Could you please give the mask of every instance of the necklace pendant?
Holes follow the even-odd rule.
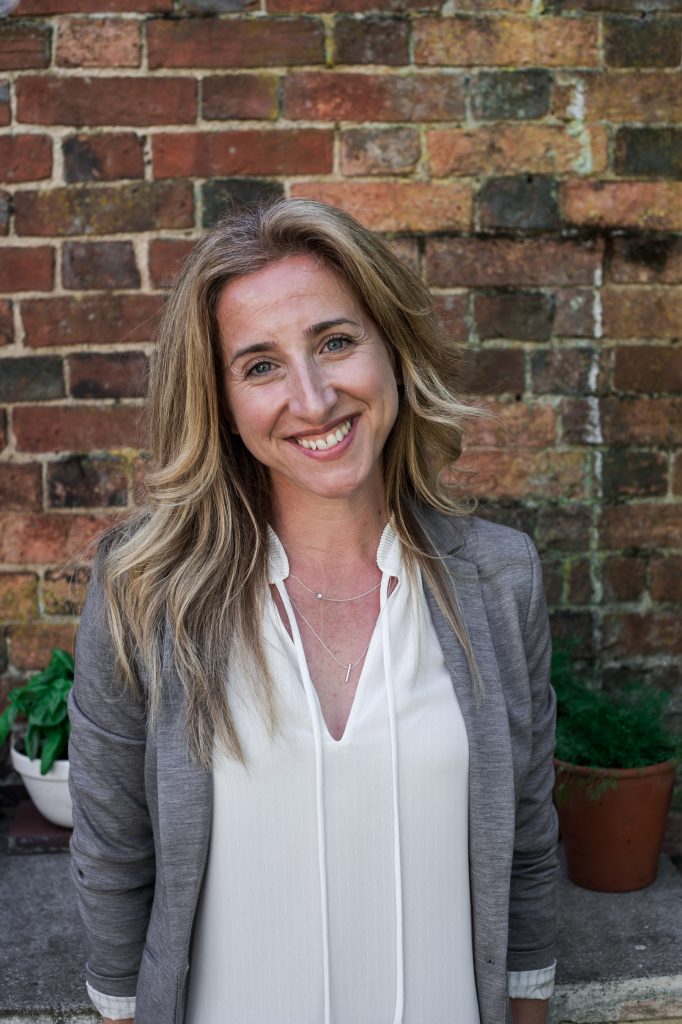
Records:
[[[322,593],[318,593],[317,592],[316,597],[318,600],[322,600],[323,599],[323,595]]]
[[[348,683],[350,675],[352,669],[352,665],[350,662],[348,665],[344,683]]]

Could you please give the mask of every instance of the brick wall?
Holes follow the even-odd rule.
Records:
[[[682,712],[680,599],[682,595],[682,126],[680,0],[447,0],[266,0],[259,5],[245,0],[25,0],[0,25],[0,428],[0,616],[4,622],[0,671],[9,679],[43,663],[52,645],[70,646],[87,567],[81,552],[107,521],[133,504],[144,464],[138,453],[139,419],[155,317],[165,288],[195,238],[214,221],[227,196],[310,195],[339,204],[389,236],[435,290],[454,335],[470,345],[469,386],[498,403],[509,434],[478,428],[465,461],[486,514],[530,531],[544,555],[555,632],[578,636],[586,663],[608,684],[639,676],[675,691]]]

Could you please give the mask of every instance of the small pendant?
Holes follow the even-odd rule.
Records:
[[[348,682],[352,668],[352,664],[349,663],[346,674],[345,678],[344,683],[348,683]]]
[[[318,593],[317,592],[316,597],[318,600],[322,600],[323,599],[323,595],[322,593]]]

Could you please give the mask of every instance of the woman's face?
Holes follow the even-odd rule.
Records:
[[[253,456],[269,469],[275,498],[315,496],[333,499],[383,495],[382,450],[397,416],[398,396],[392,359],[375,326],[340,277],[326,265],[307,255],[294,255],[226,285],[219,298],[217,312],[225,371],[224,384],[233,427]]]

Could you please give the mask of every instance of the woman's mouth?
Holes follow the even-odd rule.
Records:
[[[327,450],[335,447],[342,442],[352,429],[352,419],[348,418],[347,420],[340,424],[333,430],[328,433],[318,436],[295,438],[296,443],[303,448],[311,450]]]

